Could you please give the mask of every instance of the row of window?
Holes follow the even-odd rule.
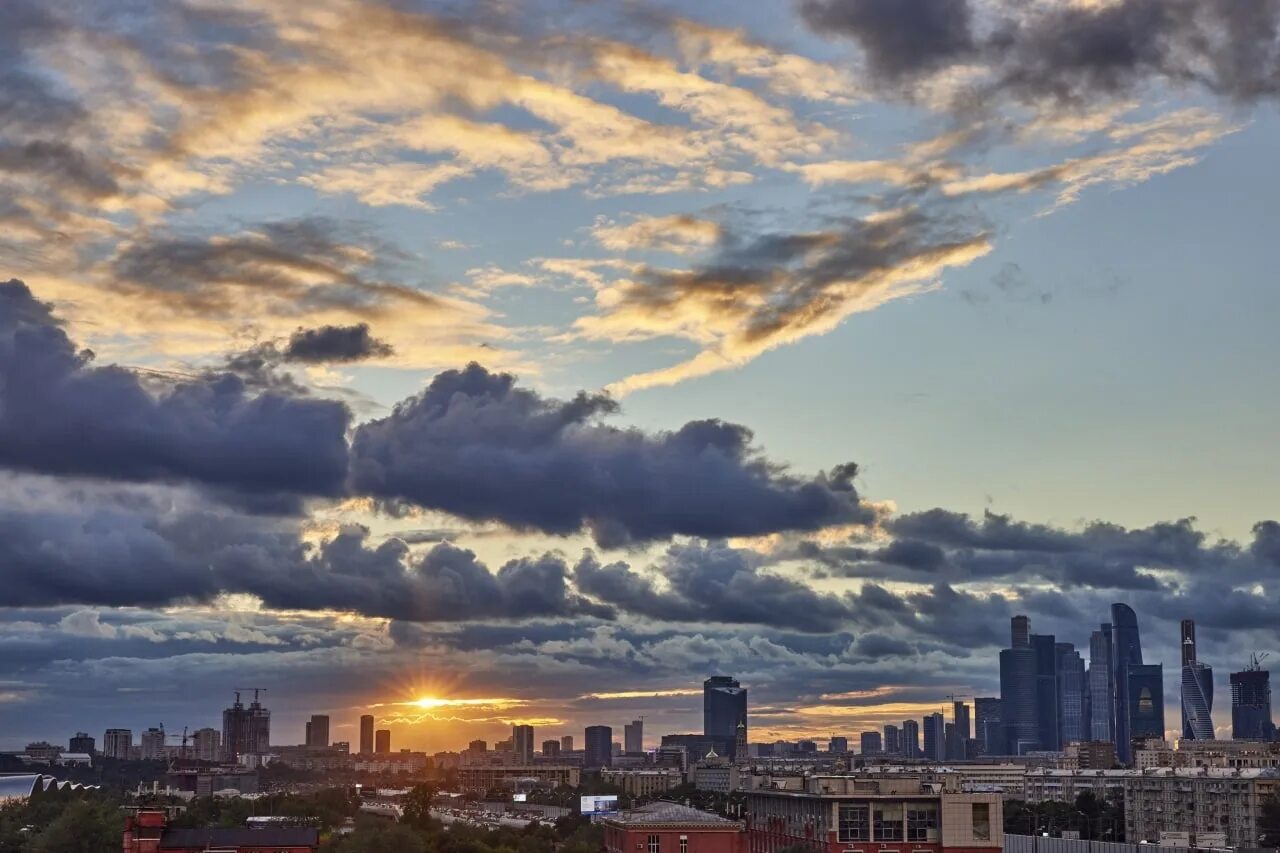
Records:
[[[647,853],[661,853],[661,835],[649,835],[647,838]],[[689,841],[686,835],[679,836],[679,853],[689,853]]]
[[[908,841],[917,842],[936,841],[938,837],[938,807],[936,803],[923,803],[915,804],[889,803],[877,804],[854,803],[839,805],[838,839],[843,842],[870,841]]]

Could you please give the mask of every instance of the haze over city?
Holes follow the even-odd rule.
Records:
[[[360,715],[372,714],[396,748],[452,752],[532,724],[538,741],[643,719],[647,748],[664,734],[702,731],[704,679],[729,675],[748,689],[751,742],[849,737],[952,708],[953,697],[1001,697],[1002,651],[1021,655],[1016,616],[1090,660],[1091,637],[1125,605],[1137,616],[1144,663],[1163,667],[1163,731],[1183,735],[1184,619],[1217,693],[1207,725],[1221,739],[1233,735],[1228,675],[1280,649],[1280,475],[1275,211],[1280,7],[1269,1],[1211,4],[1196,0],[798,0],[584,3],[566,0],[85,3],[7,0],[0,24],[0,750],[115,728],[218,728],[235,691],[265,690],[274,743],[300,744],[313,714],[329,717],[328,740],[358,743]]]

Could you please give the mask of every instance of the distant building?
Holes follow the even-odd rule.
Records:
[[[219,730],[209,727],[196,730],[193,736],[194,757],[199,761],[212,762],[217,762],[222,759],[221,736]]]
[[[124,760],[129,759],[133,744],[132,733],[131,729],[113,728],[106,730],[104,734],[102,754],[106,757]]]
[[[270,711],[259,703],[259,691],[255,690],[255,698],[247,708],[242,704],[240,691],[235,693],[235,700],[232,706],[223,711],[223,721],[222,742],[224,760],[230,763],[238,763],[244,755],[262,755],[270,752]]]
[[[904,758],[916,759],[922,757],[920,738],[919,723],[914,720],[904,720],[902,724],[902,746],[901,751]]]
[[[1269,682],[1269,672],[1260,668],[1255,657],[1248,669],[1230,674],[1230,683],[1232,698],[1232,722],[1234,739],[1249,740],[1271,740],[1275,738],[1276,728],[1272,720],[1271,693]]]
[[[935,713],[923,717],[924,741],[923,757],[929,760],[938,761],[945,761],[945,721],[942,713]]]
[[[153,727],[147,729],[141,734],[140,741],[141,749],[140,756],[142,760],[163,760],[166,756],[165,745],[166,739],[165,732],[161,729]]]
[[[1064,759],[1077,770],[1110,770],[1116,765],[1116,754],[1115,745],[1108,741],[1086,741],[1068,744],[1064,748]]]
[[[1182,657],[1181,680],[1181,706],[1184,739],[1214,740],[1214,728],[1212,719],[1213,689],[1212,669],[1199,661],[1197,655],[1195,624],[1193,620],[1185,619],[1180,624]]]
[[[605,853],[635,853],[639,850],[648,853],[746,853],[746,836],[741,823],[675,803],[655,802],[603,818],[603,846]]]
[[[584,740],[585,744],[584,766],[590,768],[609,767],[612,763],[612,730],[610,726],[597,725],[586,727]]]
[[[1038,749],[1042,751],[1055,751],[1061,749],[1061,736],[1059,722],[1060,707],[1058,677],[1058,645],[1054,636],[1032,634],[1030,640],[1036,663],[1036,700]]]
[[[626,794],[635,797],[650,797],[664,793],[683,784],[685,780],[683,772],[674,768],[645,768],[643,769],[602,769],[600,776],[602,782],[617,786]]]
[[[848,741],[846,737],[840,736],[833,736],[829,739],[828,746],[828,752],[832,754],[846,754],[848,751]]]
[[[1003,734],[999,750],[991,750],[992,753],[1017,755],[1040,749],[1040,721],[1038,709],[1037,655],[1030,642],[1030,622],[1028,617],[1019,615],[1011,618],[1011,646],[999,653],[1000,694]]]
[[[883,748],[884,752],[889,754],[900,755],[902,750],[901,741],[901,732],[898,726],[891,724],[886,724],[883,729]]]
[[[43,741],[28,743],[23,753],[28,762],[47,764],[52,764],[64,750],[59,746]]]
[[[736,743],[740,722],[744,728],[748,726],[748,698],[747,689],[742,687],[735,678],[724,676],[712,676],[704,681],[703,688],[704,712],[704,721],[703,734],[709,737],[726,737]]]
[[[516,763],[532,764],[534,753],[534,726],[525,724],[517,724],[512,727],[512,742],[514,755]]]
[[[1057,643],[1056,648],[1057,655],[1059,748],[1063,745],[1088,739],[1085,703],[1086,685],[1086,671],[1083,659],[1072,643]]]
[[[485,740],[477,739],[468,743],[468,750],[474,752],[483,753],[488,750],[488,745]]]
[[[561,752],[561,742],[555,739],[544,740],[541,746],[541,753],[544,757],[551,758],[555,758],[559,756]]]
[[[643,739],[643,720],[638,719],[624,725],[624,752],[629,753],[642,753],[644,750]]]
[[[691,759],[699,759],[709,752],[714,752],[719,755],[728,757],[734,754],[735,739],[694,734],[668,734],[661,737],[661,746],[679,746],[685,748]]]
[[[1263,803],[1280,792],[1280,776],[1269,770],[1233,770],[1197,768],[1128,774],[1124,778],[1125,837],[1128,842],[1158,842],[1162,832],[1180,832],[1192,835],[1192,842],[1207,846],[1245,848],[1258,847]],[[1225,843],[1209,843],[1207,837],[1225,835]]]
[[[1163,690],[1164,685],[1162,664],[1130,664],[1127,668],[1127,689],[1125,706],[1128,711],[1126,722],[1130,739],[1127,744],[1117,744],[1117,751],[1145,739],[1163,739],[1165,730]],[[1126,762],[1132,760],[1131,748]]]
[[[123,853],[152,853],[159,850],[168,853],[198,853],[209,850],[216,850],[220,853],[254,853],[268,850],[274,853],[312,853],[319,849],[319,831],[313,827],[288,826],[195,828],[167,828],[167,817],[164,812],[143,810],[127,817],[123,837]]]
[[[543,787],[552,788],[564,785],[577,788],[581,782],[581,768],[564,765],[537,764],[532,766],[499,764],[460,767],[458,772],[459,784],[466,791],[484,792],[493,789],[515,790],[517,785],[533,782]]]
[[[975,736],[980,752],[984,755],[995,755],[1004,754],[1001,718],[1001,700],[997,697],[976,697],[974,701]]]
[[[374,741],[375,733],[375,719],[373,715],[369,714],[365,714],[360,717],[359,722],[360,738],[359,743],[359,750],[361,754],[369,754],[375,752],[375,745]]]
[[[375,733],[375,753],[391,753],[391,732],[387,729],[378,729]]]
[[[1129,671],[1131,667],[1141,666],[1143,662],[1139,630],[1136,615],[1132,608],[1122,602],[1111,605],[1111,675],[1114,683],[1113,700],[1113,712],[1114,718],[1113,739],[1116,744],[1119,761],[1128,765],[1132,760],[1132,742],[1140,736],[1132,730],[1131,726],[1139,696],[1129,694],[1133,684]],[[1163,711],[1161,689],[1161,716]],[[1161,721],[1161,738],[1164,725]]]
[[[1090,659],[1087,675],[1087,706],[1086,713],[1089,739],[1096,742],[1114,742],[1114,719],[1113,700],[1114,680],[1111,673],[1110,623],[1104,623],[1099,630],[1092,633],[1090,640]]]
[[[95,739],[87,733],[82,732],[78,732],[69,739],[69,747],[68,752],[75,753],[85,753],[91,755],[95,753]]]
[[[312,715],[307,725],[307,737],[304,745],[319,748],[328,748],[330,740],[330,719],[328,715]]]
[[[572,735],[565,735],[560,738],[562,752],[568,753],[574,751],[574,739]]]
[[[880,732],[871,731],[873,732],[863,732],[860,736],[860,752],[864,755],[878,755],[883,753],[883,745]]]

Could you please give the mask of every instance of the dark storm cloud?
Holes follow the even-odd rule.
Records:
[[[1011,2],[991,9],[980,33],[968,0],[799,0],[801,17],[819,34],[850,37],[861,47],[871,71],[894,84],[948,66],[974,63],[988,67],[993,82],[976,84],[986,97],[1000,92],[1026,102],[1048,99],[1082,106],[1101,96],[1127,96],[1153,80],[1200,87],[1235,100],[1250,100],[1280,94],[1280,53],[1276,49],[1280,20],[1280,0],[1240,0],[1220,3],[1197,0],[1124,0],[1095,4],[1029,5]]]
[[[601,544],[616,545],[670,537],[679,534],[712,537],[758,534],[781,530],[808,529],[871,518],[850,483],[853,468],[805,479],[788,475],[761,455],[748,428],[715,420],[693,421],[675,431],[653,434],[607,426],[600,419],[618,409],[609,397],[582,393],[567,401],[546,398],[516,385],[515,377],[472,366],[439,374],[421,394],[400,404],[391,416],[359,426],[353,442],[352,484],[359,493],[445,511],[470,520],[499,521],[514,528],[569,534],[587,527]]]
[[[367,324],[363,323],[350,326],[325,326],[313,329],[300,329],[291,335],[281,354],[284,360],[304,363],[351,362],[390,355],[394,351],[390,345],[373,337]]]
[[[0,466],[43,473],[92,476],[137,481],[188,481],[243,492],[332,495],[341,494],[347,461],[345,434],[350,415],[344,405],[332,401],[306,400],[270,393],[250,396],[243,381],[229,374],[167,383],[152,390],[136,374],[115,366],[92,367],[90,353],[77,351],[46,305],[37,301],[23,283],[15,280],[0,285]]]

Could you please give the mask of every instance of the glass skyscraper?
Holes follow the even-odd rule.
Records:
[[[1085,666],[1082,658],[1071,643],[1057,643],[1057,655],[1060,745],[1087,740],[1085,720]]]
[[[1211,717],[1213,698],[1212,669],[1198,661],[1194,620],[1183,620],[1180,625],[1182,657],[1181,682],[1181,703],[1183,730],[1183,739],[1210,740],[1214,738],[1214,729]]]
[[[1131,762],[1133,734],[1129,725],[1134,711],[1129,693],[1129,667],[1142,665],[1142,653],[1138,626],[1135,612],[1127,604],[1118,603],[1111,605],[1111,673],[1114,685],[1113,698],[1114,737],[1118,759],[1125,764]]]
[[[703,736],[727,738],[733,743],[740,737],[739,724],[744,727],[743,736],[747,725],[747,689],[742,687],[736,679],[726,676],[714,676],[705,680],[703,688],[704,710]]]
[[[1037,707],[1037,656],[1030,644],[1029,621],[1026,616],[1015,616],[1011,621],[1011,647],[1000,652],[1000,681],[1001,717],[1003,732],[1000,753],[1016,755],[1039,749],[1039,717]]]
[[[1111,674],[1111,627],[1109,623],[1103,623],[1100,630],[1092,633],[1090,641],[1090,662],[1088,670],[1088,684],[1087,697],[1089,740],[1112,743],[1114,735],[1114,719],[1113,700],[1114,680]]]
[[[1269,671],[1261,670],[1255,658],[1249,669],[1230,674],[1230,682],[1232,698],[1232,714],[1233,738],[1245,740],[1274,740],[1276,730],[1271,717],[1271,693],[1269,683]]]

